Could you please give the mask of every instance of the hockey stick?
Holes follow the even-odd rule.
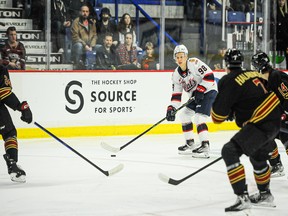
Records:
[[[75,153],[83,159],[89,163],[105,175],[107,176],[111,176],[111,175],[115,174],[123,169],[123,164],[120,164],[112,169],[108,171],[106,171],[102,169],[89,160],[77,151],[63,141],[59,138],[43,127],[38,123],[36,122],[34,122],[34,124],[48,134],[54,138],[69,149],[73,152]]]
[[[112,152],[116,153],[120,151],[129,145],[142,136],[164,121],[166,120],[166,117],[165,117],[159,121],[155,124],[140,134],[125,144],[120,147],[114,147],[104,142],[101,142],[101,146],[105,149]],[[174,115],[180,110],[191,102],[196,98],[192,97],[187,101],[187,102],[182,105],[172,113]]]
[[[206,165],[196,171],[185,177],[181,179],[177,180],[170,178],[165,175],[161,173],[159,173],[158,177],[160,177],[158,178],[164,182],[174,185],[177,185],[183,182],[189,178],[193,176],[199,172],[203,170],[217,162],[223,158],[221,157],[218,158]]]
[[[288,129],[283,127],[280,127],[280,132],[284,133],[288,133]]]

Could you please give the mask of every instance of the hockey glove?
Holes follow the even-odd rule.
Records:
[[[175,121],[175,110],[176,112],[175,106],[174,108],[171,104],[169,107],[168,105],[166,116],[167,121]]]
[[[201,103],[201,102],[204,98],[204,93],[206,90],[206,88],[204,86],[198,85],[195,92],[195,103],[197,104]]]
[[[231,110],[227,118],[226,117],[226,121],[234,121],[234,112],[232,111]]]
[[[21,118],[21,120],[28,123],[29,125],[32,121],[32,113],[28,104],[27,101],[24,101],[18,105],[18,110],[22,113]]]

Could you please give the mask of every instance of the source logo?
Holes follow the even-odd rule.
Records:
[[[72,81],[68,83],[65,89],[65,97],[69,104],[70,104],[75,108],[71,108],[67,106],[65,106],[65,108],[69,113],[76,114],[80,112],[83,109],[84,105],[84,100],[83,96],[80,91],[74,88],[80,87],[81,89],[83,84],[78,81]],[[75,106],[78,100],[79,101],[79,105],[75,107]]]

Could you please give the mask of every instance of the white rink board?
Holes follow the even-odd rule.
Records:
[[[47,127],[84,126],[92,126],[105,125],[109,126],[120,125],[149,124],[153,124],[166,116],[166,109],[170,102],[171,96],[171,72],[107,72],[103,73],[99,72],[43,72],[10,72],[10,76],[12,83],[14,92],[18,97],[20,101],[27,100],[33,113],[34,121],[41,123]],[[34,127],[24,123],[19,119],[20,113],[11,111],[16,126],[21,128]],[[182,102],[186,102],[188,98],[184,92]],[[120,95],[117,97],[108,99],[109,94]],[[73,101],[68,102],[69,97]],[[221,73],[217,73],[217,78],[220,74]],[[68,109],[73,110],[69,112]],[[180,120],[176,119],[176,122]]]

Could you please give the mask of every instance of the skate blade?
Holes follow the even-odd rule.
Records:
[[[192,155],[192,149],[190,152],[186,151],[188,152],[178,151],[179,156],[180,155]]]
[[[202,158],[209,159],[210,157],[209,153],[193,153],[192,151],[192,157],[195,158]]]
[[[283,172],[279,172],[281,173],[277,173],[271,174],[271,178],[275,178],[285,176],[285,173]]]
[[[252,205],[255,207],[262,207],[275,208],[276,206],[276,204],[274,202],[270,203],[272,202],[267,203],[269,202],[264,202],[256,204],[252,203]]]
[[[24,183],[26,182],[26,176],[24,175],[22,175],[18,177],[16,175],[18,174],[14,173],[12,173],[11,172],[10,177],[13,182]]]
[[[246,209],[239,211],[235,211],[225,212],[225,215],[238,216],[248,216],[252,215],[251,209]]]

